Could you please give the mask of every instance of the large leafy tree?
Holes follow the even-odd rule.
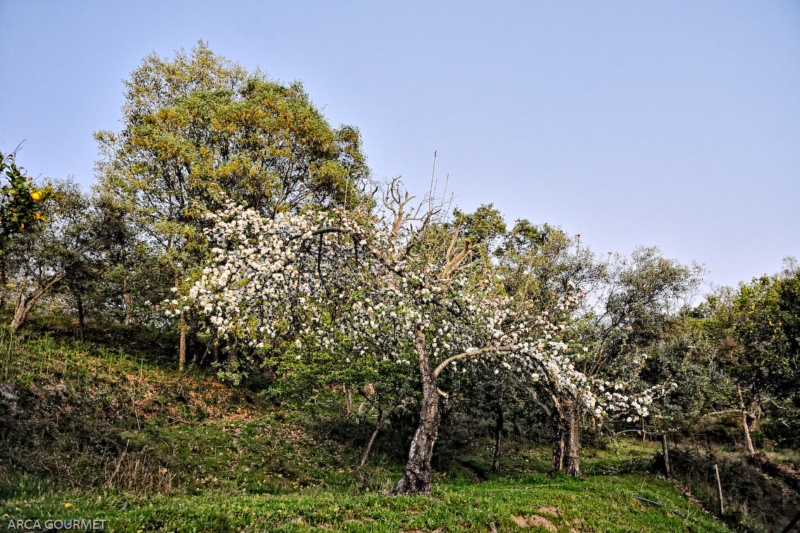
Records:
[[[780,275],[755,278],[748,284],[741,284],[736,291],[725,291],[719,298],[712,298],[707,306],[713,310],[703,323],[716,343],[720,362],[736,384],[736,399],[741,410],[745,444],[754,453],[750,430],[753,421],[769,406],[780,412],[795,412],[800,405],[797,393],[797,384],[800,379],[800,276],[796,269],[788,268]]]
[[[238,65],[217,56],[202,42],[188,54],[181,50],[171,61],[150,55],[126,82],[126,103],[123,107],[122,132],[99,132],[96,136],[104,156],[98,165],[99,186],[127,205],[148,240],[174,268],[174,281],[176,285],[187,268],[198,263],[207,253],[203,213],[221,209],[223,195],[270,218],[284,212],[295,213],[309,206],[326,209],[336,206],[352,207],[359,202],[368,174],[358,130],[350,126],[332,127],[311,101],[300,83],[284,84],[270,80],[258,70],[251,74]],[[185,358],[186,319],[181,313],[181,365]]]
[[[741,287],[734,303],[734,311],[739,316],[733,330],[740,347],[740,365],[737,374],[753,389],[782,398],[797,398],[797,384],[800,377],[800,275],[782,278],[765,276]]]

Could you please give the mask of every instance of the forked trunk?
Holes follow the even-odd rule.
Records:
[[[430,362],[425,341],[424,331],[418,330],[415,343],[416,351],[419,357],[423,392],[423,397],[419,425],[412,440],[407,463],[404,474],[391,491],[391,495],[417,494],[430,495],[431,491],[431,478],[432,470],[431,463],[434,446],[438,436],[439,425],[441,417],[440,400],[433,371]]]
[[[27,286],[23,285],[18,296],[12,321],[10,325],[10,329],[15,332],[22,326],[33,307],[40,297],[55,284],[62,280],[64,276],[63,271],[52,277],[44,285],[40,285],[38,289],[31,294],[25,296],[24,291]]]

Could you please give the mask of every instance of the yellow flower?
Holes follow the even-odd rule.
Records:
[[[34,201],[38,201],[41,197],[41,193],[39,192],[33,192],[35,193],[31,193],[31,196]]]
[[[65,503],[64,506],[68,508],[69,507],[73,506],[73,504],[71,503]]]

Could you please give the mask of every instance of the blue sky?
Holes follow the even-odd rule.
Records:
[[[517,218],[560,225],[599,252],[629,253],[637,245],[659,245],[667,256],[706,264],[709,283],[729,284],[779,270],[782,256],[800,256],[800,5],[797,1],[543,2],[353,2],[157,1],[117,2],[1,0],[0,5],[0,151],[8,152],[25,139],[18,161],[35,175],[74,178],[89,187],[97,154],[93,130],[118,130],[124,78],[152,51],[166,57],[203,39],[218,53],[250,69],[260,66],[270,77],[285,81],[302,80],[308,93],[332,123],[358,126],[376,180],[402,175],[410,189],[424,193],[428,187],[434,150],[438,151],[437,176],[449,174],[457,205],[467,210],[492,201],[512,221]]]

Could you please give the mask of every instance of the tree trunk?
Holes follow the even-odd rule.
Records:
[[[549,474],[554,474],[563,471],[565,450],[566,436],[567,429],[564,416],[562,414],[562,405],[554,395],[551,395],[554,403],[554,410],[550,418],[554,433],[554,437],[551,466]]]
[[[77,309],[78,313],[78,329],[79,339],[81,343],[85,342],[85,334],[84,311],[82,299],[79,292],[76,291],[75,293]]]
[[[550,474],[562,471],[567,475],[575,477],[580,477],[580,424],[578,406],[572,399],[563,399],[556,401],[554,397],[555,409],[552,420],[555,436]]]
[[[551,467],[549,473],[552,474],[563,471],[565,447],[565,440],[563,432],[557,430],[555,439],[554,439],[552,456]]]
[[[5,295],[7,279],[7,264],[5,254],[0,250],[0,310],[4,309],[5,303]]]
[[[667,478],[671,477],[669,459],[668,444],[667,435],[665,432],[662,436],[662,447],[664,459],[665,469],[665,474]]]
[[[181,311],[180,318],[180,333],[179,356],[179,371],[183,372],[185,368],[186,356],[186,325],[184,313],[185,312]]]
[[[125,317],[123,323],[125,325],[129,325],[131,322],[131,314],[132,302],[127,290],[128,284],[128,279],[127,275],[123,275],[123,297],[125,304]]]
[[[403,475],[392,490],[390,495],[417,494],[430,495],[431,489],[431,477],[432,471],[431,462],[434,446],[437,438],[441,416],[440,401],[435,377],[432,370],[425,340],[424,332],[419,329],[415,343],[416,351],[419,357],[423,396],[419,425],[412,440],[407,464]]]
[[[360,461],[359,468],[363,467],[365,464],[378,434],[381,428],[382,423],[383,419],[383,410],[379,406],[378,411],[378,416],[376,425],[374,430],[372,433],[365,450]]]
[[[191,364],[194,365],[197,363],[197,357],[199,350],[198,334],[200,327],[200,319],[196,309],[191,308],[189,312],[187,323],[187,336],[186,345],[187,357],[191,357]]]
[[[578,411],[578,406],[572,401],[568,401],[566,407],[567,414],[566,419],[566,423],[564,469],[565,475],[576,477],[581,477],[580,468],[580,419]]]
[[[754,456],[755,452],[753,444],[751,438],[749,427],[747,419],[747,413],[740,385],[737,385],[737,390],[740,402],[740,408],[742,411],[742,420],[744,436],[744,442],[750,456]]]
[[[502,436],[504,425],[504,414],[502,405],[498,404],[496,411],[497,416],[496,420],[495,437],[495,447],[492,466],[492,472],[497,473],[500,467],[500,461],[502,440]]]
[[[14,315],[9,328],[15,333],[22,325],[35,304],[42,295],[55,284],[62,280],[64,276],[64,271],[55,276],[31,294],[27,296],[23,295],[24,287],[21,289],[15,306]]]
[[[353,418],[352,409],[352,392],[349,386],[345,384],[344,386],[345,396],[345,407],[344,405],[345,415],[346,419],[350,420]]]

